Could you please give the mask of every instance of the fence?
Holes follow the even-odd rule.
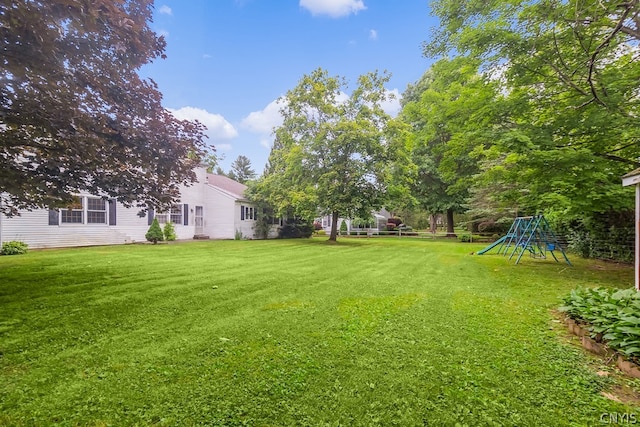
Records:
[[[562,234],[557,236],[560,246],[566,251],[577,254],[585,258],[589,258],[625,262],[634,262],[635,239],[629,237],[634,231],[630,229],[623,233],[619,234],[609,239],[596,239],[585,233],[571,233],[567,236]],[[435,233],[428,231],[383,231],[361,230],[353,230],[349,232],[338,233],[341,237],[356,238],[377,238],[382,237],[415,238],[435,240],[443,239],[453,239],[445,232],[439,231]],[[462,241],[476,243],[491,243],[501,236],[493,233],[471,233],[463,231],[456,231],[457,239]]]

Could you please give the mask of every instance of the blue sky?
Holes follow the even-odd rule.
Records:
[[[165,35],[167,59],[159,59],[142,69],[142,75],[156,80],[164,97],[164,105],[180,118],[201,120],[208,128],[208,143],[215,146],[218,153],[226,157],[222,164],[225,171],[238,155],[247,155],[257,173],[262,172],[269,153],[272,127],[278,124],[278,109],[274,101],[296,85],[302,76],[319,67],[326,69],[330,75],[341,75],[354,85],[358,76],[374,70],[386,70],[393,74],[387,89],[400,95],[409,83],[415,82],[427,69],[432,61],[422,56],[421,43],[428,39],[431,29],[437,22],[430,14],[427,0],[156,0],[153,27],[157,33]],[[394,115],[398,109],[397,101],[385,107]]]

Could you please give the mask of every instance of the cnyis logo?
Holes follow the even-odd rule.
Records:
[[[615,425],[628,424],[638,424],[638,418],[636,414],[632,413],[603,413],[600,417],[600,424],[611,424]]]

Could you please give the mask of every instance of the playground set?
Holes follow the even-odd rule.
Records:
[[[497,253],[505,256],[509,255],[509,261],[517,255],[515,264],[519,263],[522,257],[525,252],[529,253],[531,257],[546,259],[549,252],[556,262],[560,262],[555,253],[558,250],[568,265],[572,265],[551,227],[542,214],[537,216],[517,217],[514,221],[506,235],[502,237],[477,253],[478,255],[482,255],[497,247]]]

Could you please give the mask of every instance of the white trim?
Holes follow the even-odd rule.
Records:
[[[640,292],[640,184],[636,184],[636,256],[635,254],[636,262],[635,280],[636,282],[636,290]]]
[[[627,176],[623,177],[622,184],[624,186],[628,186],[636,184],[640,184],[640,174],[636,174],[636,175]]]

